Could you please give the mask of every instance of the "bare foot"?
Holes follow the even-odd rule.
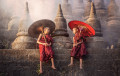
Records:
[[[83,69],[82,65],[80,65],[80,69]]]
[[[52,69],[56,70],[55,66],[51,66]]]
[[[72,66],[75,65],[71,63],[67,66]]]
[[[44,72],[41,70],[38,72],[41,74]]]

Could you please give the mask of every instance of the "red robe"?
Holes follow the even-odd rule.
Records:
[[[80,44],[78,44],[78,45],[73,47],[71,51],[71,57],[78,58],[80,59],[84,56],[82,55],[86,55],[87,54],[85,44],[85,37],[84,37],[78,33],[76,33],[74,37],[74,43],[78,43],[82,41],[84,41]]]
[[[54,52],[52,51],[52,47],[51,46],[47,46],[40,44],[39,45],[40,57],[40,61],[46,61],[46,62],[52,58],[53,58]],[[45,35],[45,36],[47,43],[51,43],[52,45],[53,41],[53,40],[51,36],[49,35]],[[42,36],[40,40],[39,41],[43,43],[45,43],[45,40],[43,36]]]

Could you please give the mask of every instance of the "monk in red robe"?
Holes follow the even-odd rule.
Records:
[[[54,63],[54,58],[53,60],[54,56],[53,58],[54,52],[52,51],[52,47],[51,46],[53,42],[52,37],[49,35],[50,31],[49,27],[45,27],[44,29],[44,33],[39,35],[39,37],[37,41],[38,45],[39,44],[40,58],[40,73],[43,73],[42,68],[42,62],[44,61],[48,62],[46,61],[51,60],[52,66],[51,67],[52,69],[56,69]]]
[[[83,55],[86,55],[87,54],[85,45],[84,41],[85,43],[85,37],[81,34],[81,30],[79,33],[79,28],[73,28],[73,32],[75,35],[73,38],[73,47],[71,51],[71,63],[67,66],[72,66],[73,64],[73,59],[76,58],[80,59],[80,69],[82,69],[82,59]]]

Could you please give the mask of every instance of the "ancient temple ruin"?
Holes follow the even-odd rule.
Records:
[[[62,6],[63,14],[67,22],[67,23],[73,19],[72,12],[72,7],[70,3],[69,4],[69,0],[63,0],[62,2]],[[68,28],[67,27],[67,29],[68,29]]]
[[[62,0],[62,6],[63,14],[66,20],[67,24],[67,29],[70,36],[71,38],[73,36],[72,32],[69,27],[68,24],[69,22],[73,20],[73,18],[72,7],[70,3],[69,5],[69,0]]]
[[[97,17],[96,12],[96,10],[93,2],[91,2],[91,8],[89,17],[86,21],[86,23],[90,25],[94,28],[96,33],[94,37],[92,37],[88,38],[88,47],[89,47],[93,48],[91,47],[96,48],[102,48],[100,47],[104,48],[103,47],[105,48],[104,40],[102,36],[103,36],[102,32],[101,31],[101,24]],[[94,45],[100,45],[98,47]]]
[[[11,30],[18,30],[19,21],[19,17],[15,16],[12,16],[11,19],[8,24],[8,31]]]
[[[107,10],[104,3],[104,0],[95,0],[94,2],[96,10],[96,13],[99,19],[101,20],[106,17],[107,13]]]
[[[59,5],[57,15],[55,19],[55,23],[56,25],[54,35],[61,36],[62,36],[62,35],[67,37],[68,36],[70,35],[67,33],[67,22],[63,15],[60,3]],[[61,21],[62,21],[62,22],[61,23]]]
[[[107,25],[107,8],[105,6],[104,0],[95,0],[94,2],[96,10],[96,12],[97,16],[100,21],[101,25],[101,29],[103,33]]]
[[[73,20],[78,20],[83,21],[83,17],[84,9],[83,0],[73,0],[73,11],[72,9],[73,16]]]
[[[86,6],[85,7],[84,16],[84,20],[87,20],[89,18],[91,6],[91,0],[87,0]]]
[[[120,34],[120,29],[119,31],[120,27],[119,28],[120,24],[120,17],[119,10],[117,9],[119,9],[115,1],[116,0],[110,0],[110,2],[108,6],[108,12],[107,25],[106,31],[107,35],[106,33],[106,39],[109,44],[109,46],[115,46],[116,48],[118,41],[118,40],[120,37],[119,32]]]
[[[91,8],[89,17],[86,21],[86,23],[87,23],[92,26],[95,30],[96,33],[95,36],[101,36],[102,35],[101,30],[101,26],[100,22],[97,17],[96,12],[96,10],[93,2],[91,2]]]
[[[9,34],[12,34],[10,35],[9,36],[10,40],[9,38],[10,41],[14,41],[16,37],[16,35],[18,31],[18,27],[20,20],[21,19],[17,16],[12,16],[11,19],[8,24],[8,30]]]
[[[55,25],[56,25],[54,33],[53,32],[54,38],[54,45],[55,43],[54,47],[57,48],[62,48],[67,47],[65,48],[70,48],[72,43],[69,37],[69,35],[67,31],[67,24],[66,20],[63,15],[62,8],[61,10],[61,6],[59,3],[57,15],[55,19]]]
[[[72,0],[75,2],[74,7],[75,9],[72,10],[72,12],[68,12],[65,10],[71,11],[72,4],[70,4],[68,0],[63,0],[62,6],[60,5],[59,4],[57,14],[54,21],[56,26],[55,30],[53,33],[53,40],[54,42],[52,48],[53,46],[53,50],[55,53],[54,57],[55,59],[55,63],[57,70],[52,70],[51,68],[51,64],[47,63],[43,63],[43,69],[44,73],[40,75],[43,76],[119,76],[120,74],[120,46],[120,39],[119,35],[120,31],[119,32],[120,26],[119,27],[120,22],[120,17],[118,11],[118,7],[115,1],[116,0],[111,0],[109,4],[108,9],[105,8],[107,8],[104,4],[103,0],[94,0],[94,2],[91,1],[93,0],[87,0],[87,3],[84,9],[83,6],[83,0]],[[28,3],[26,3],[26,6],[25,13],[20,22],[18,29],[17,37],[15,41],[13,43],[13,49],[0,49],[0,75],[7,76],[39,76],[37,72],[39,67],[39,49],[35,48],[36,44],[36,40],[29,36],[27,30],[30,25],[29,21],[32,22],[29,13]],[[87,38],[87,47],[88,55],[84,58],[83,63],[83,70],[79,70],[79,60],[74,59],[74,66],[70,67],[66,66],[70,63],[70,53],[72,46],[72,42],[69,36],[68,30],[67,28],[67,24],[69,20],[73,20],[75,19],[82,20],[90,25],[95,29],[96,33],[96,35],[92,37]],[[11,19],[6,15],[5,18],[1,17],[1,14],[0,17],[0,39],[7,38],[5,35],[7,33],[3,33],[3,31],[8,33],[7,28],[8,30],[7,25],[9,21],[13,21],[17,19],[15,17]],[[113,49],[107,49],[105,48],[109,45],[113,45],[113,44],[117,47]],[[105,27],[105,31],[101,31],[104,29],[101,27]],[[4,24],[5,22],[5,28],[2,22],[2,20]],[[104,40],[103,36],[107,36]],[[115,44],[112,42],[116,40]],[[13,23],[12,25],[8,25],[10,26],[14,26]],[[105,44],[107,40],[108,44]],[[4,19],[6,19],[6,22],[3,20]],[[73,19],[70,18],[74,17],[73,18]],[[72,14],[73,16],[70,15]],[[80,14],[85,14],[83,15]]]
[[[12,49],[35,49],[36,47],[36,40],[34,38],[30,37],[28,33],[28,29],[31,24],[32,21],[29,14],[28,2],[26,2],[25,14],[24,15],[21,19],[19,25],[18,30],[17,37],[12,44]]]
[[[9,38],[9,34],[10,34],[7,29],[7,25],[10,19],[10,15],[7,13],[7,9],[3,10],[2,7],[2,1],[0,1],[0,49],[2,49],[6,48],[6,49],[10,48],[9,44],[10,46],[10,40],[12,39]]]

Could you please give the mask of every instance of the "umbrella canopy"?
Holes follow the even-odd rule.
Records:
[[[72,21],[70,22],[69,23],[69,27],[72,31],[74,27],[75,28],[79,28],[79,32],[80,30],[81,32],[84,36],[94,36],[95,34],[95,30],[89,25],[83,22],[79,21]],[[81,30],[81,28],[82,28],[82,29]]]
[[[28,32],[31,37],[38,38],[39,34],[43,31],[38,31],[38,28],[41,27],[41,28],[44,27],[42,28],[47,27],[51,28],[50,29],[50,33],[52,33],[55,29],[55,23],[53,21],[45,19],[41,20],[39,20],[35,22],[29,27]]]

